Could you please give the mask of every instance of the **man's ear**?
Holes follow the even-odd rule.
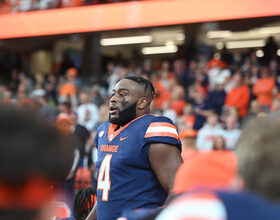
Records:
[[[146,98],[141,98],[138,102],[138,109],[141,110],[145,109],[147,107],[148,103],[148,99]]]

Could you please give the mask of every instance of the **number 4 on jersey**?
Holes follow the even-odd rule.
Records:
[[[104,158],[101,164],[98,176],[98,183],[97,188],[98,190],[102,190],[102,201],[108,201],[108,196],[111,185],[110,176],[110,166],[112,155],[113,154],[107,154]]]

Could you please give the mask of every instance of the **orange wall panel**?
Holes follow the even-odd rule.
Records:
[[[49,35],[73,33],[122,29],[181,24],[187,23],[200,22],[223,20],[247,18],[271,16],[280,15],[280,0],[152,0],[146,1],[117,3],[111,4],[78,7],[29,12],[25,12],[0,15],[0,39]]]

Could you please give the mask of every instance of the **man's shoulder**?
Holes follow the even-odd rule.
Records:
[[[143,127],[148,127],[153,123],[168,123],[172,125],[174,125],[174,124],[171,119],[168,118],[164,116],[162,116],[151,114],[147,114],[142,116],[141,116],[134,121],[133,124],[137,126],[139,128],[143,129]]]
[[[147,142],[151,143],[152,142],[157,142],[170,144],[175,145],[181,148],[181,144],[176,126],[174,124],[171,119],[167,118],[168,117],[160,116],[150,115],[150,120],[148,124],[147,123],[147,128],[144,137],[146,141]]]
[[[165,116],[156,115],[152,114],[149,114],[147,118],[151,123],[154,122],[164,122],[172,124],[174,124],[173,121],[169,118]]]

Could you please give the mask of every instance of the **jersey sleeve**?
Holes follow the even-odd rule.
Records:
[[[145,133],[144,138],[145,144],[157,143],[161,143],[173,145],[179,148],[180,152],[181,150],[181,142],[179,138],[178,132],[176,127],[171,120],[165,117],[162,117],[158,116],[157,118],[150,123]]]
[[[99,138],[101,138],[105,135],[107,134],[105,134],[106,128],[106,122],[102,124],[98,127],[98,128],[95,135],[94,141],[94,145],[98,150],[98,142]]]

